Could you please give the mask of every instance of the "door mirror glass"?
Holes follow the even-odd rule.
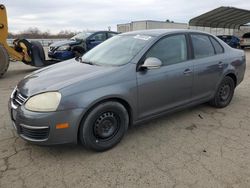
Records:
[[[162,65],[162,63],[160,59],[153,57],[148,57],[144,62],[142,66],[141,66],[142,68],[151,69],[156,69],[161,67]]]

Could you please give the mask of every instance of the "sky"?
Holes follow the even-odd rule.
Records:
[[[139,20],[153,20],[164,21],[168,19],[177,22],[187,23],[190,19],[220,6],[231,6],[246,9],[250,9],[250,5],[249,0],[211,0],[207,1],[197,0],[1,0],[0,3],[5,5],[7,9],[9,30],[10,32],[17,33],[27,29],[36,27],[43,31],[49,31],[52,33],[56,33],[62,30],[80,31],[87,30],[107,30],[110,25],[112,31],[116,31],[116,25],[119,24]]]

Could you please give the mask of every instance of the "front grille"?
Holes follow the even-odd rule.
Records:
[[[25,138],[29,140],[36,141],[46,140],[48,138],[49,134],[49,127],[40,127],[42,128],[37,127],[33,127],[21,124],[20,127],[20,134],[25,137]]]
[[[11,98],[13,99],[11,99],[14,105],[16,106],[20,106],[24,104],[28,97],[22,94],[16,89],[13,91]]]

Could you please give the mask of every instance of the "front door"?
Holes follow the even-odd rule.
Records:
[[[144,70],[140,70],[137,72],[138,94],[138,107],[139,118],[144,118],[151,115],[157,114],[166,110],[182,105],[186,103],[191,99],[192,93],[193,69],[193,61],[188,59],[188,50],[186,36],[183,34],[178,34],[165,37],[161,39],[155,44],[151,48],[145,55],[145,59],[149,57],[154,57],[159,59],[162,61],[162,65],[159,69]]]

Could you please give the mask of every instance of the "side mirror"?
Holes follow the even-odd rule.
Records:
[[[147,58],[144,62],[142,66],[141,64],[141,68],[150,69],[156,69],[161,67],[162,65],[162,63],[160,59],[154,57],[151,57]]]

